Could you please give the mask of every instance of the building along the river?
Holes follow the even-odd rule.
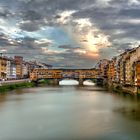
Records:
[[[0,57],[0,80],[3,79],[7,78],[6,77],[6,73],[7,65],[7,59],[3,57]]]
[[[7,66],[6,71],[6,79],[9,80],[16,79],[16,63],[14,59],[12,58],[7,58],[7,64],[6,68]]]
[[[28,62],[23,61],[22,66],[22,78],[28,78],[29,76],[29,66]]]
[[[111,84],[115,81],[116,71],[115,65],[116,61],[116,58],[113,58],[113,59],[109,61],[108,65],[108,69],[107,73],[108,77],[108,84],[110,84],[113,85]]]
[[[136,71],[135,76],[135,84],[138,86],[140,86],[140,59],[138,62],[137,60],[135,67]]]
[[[138,47],[134,49],[130,52],[130,57],[131,71],[131,84],[134,85],[135,85],[135,74],[136,70],[134,66],[135,63],[140,60],[140,47]]]
[[[132,93],[134,87],[134,92],[136,88],[136,87],[140,87],[140,63],[139,65],[140,57],[140,46],[136,47],[138,48],[129,49],[127,50],[123,53],[118,56],[111,59],[112,60],[105,61],[107,62],[106,67],[99,67],[99,78],[101,75],[102,79],[103,77],[105,82],[107,80],[107,82],[109,86],[117,85],[125,88],[129,90],[130,87]],[[107,78],[105,78],[104,78],[102,74],[105,73],[106,73],[107,70]],[[102,60],[99,61],[98,65],[102,65]]]
[[[119,83],[120,81],[120,56],[118,56],[118,58],[117,56],[114,64],[115,70],[115,77],[114,81],[115,83]]]
[[[23,57],[22,56],[16,56],[14,57],[16,64],[16,75],[18,79],[24,78],[23,77],[22,73],[22,69]]]
[[[130,52],[129,51],[125,54],[124,65],[124,70],[125,68],[124,75],[124,84],[126,85],[130,85],[131,83],[131,77],[132,65],[130,63]]]
[[[28,62],[24,61],[22,56],[15,56],[14,58],[5,56],[1,56],[0,59],[0,81],[3,80],[11,80],[18,79],[29,78],[29,76],[31,72],[32,71],[34,71],[32,70],[36,68],[40,68],[51,69],[52,67],[52,65],[47,65],[49,64],[39,62],[39,63],[35,61],[30,61]]]
[[[109,60],[105,59],[101,60],[100,61],[97,65],[98,65],[97,68],[99,70],[98,73],[101,78],[107,78],[107,66],[109,62]]]

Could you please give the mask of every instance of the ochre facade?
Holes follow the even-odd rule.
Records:
[[[61,69],[34,69],[30,74],[30,80],[33,81],[37,81],[39,79],[60,79],[67,78],[80,79],[93,78],[97,78],[98,74],[98,71],[95,69],[71,69],[67,70]]]

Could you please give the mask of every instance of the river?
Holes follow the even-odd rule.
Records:
[[[97,87],[94,85],[80,87],[76,86],[40,87],[17,90],[0,95],[0,140],[140,140],[140,100],[136,98],[132,97],[128,95],[122,95],[105,91],[101,88]]]

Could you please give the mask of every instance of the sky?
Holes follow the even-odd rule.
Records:
[[[0,0],[0,52],[7,53],[16,53],[13,55],[21,55],[27,60],[35,60],[47,63],[57,67],[84,68],[90,68],[94,66],[99,60],[105,58],[109,59],[121,53],[125,50],[131,48],[139,46],[140,31],[139,33],[140,23],[140,0]]]

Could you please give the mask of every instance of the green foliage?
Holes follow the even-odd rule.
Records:
[[[0,92],[4,92],[16,89],[23,88],[34,87],[35,86],[34,83],[30,82],[32,83],[23,82],[25,83],[19,83],[8,85],[6,85],[0,86]]]
[[[51,83],[51,81],[47,79],[43,79],[39,81],[39,84],[43,85],[47,84],[45,85],[50,85]]]

